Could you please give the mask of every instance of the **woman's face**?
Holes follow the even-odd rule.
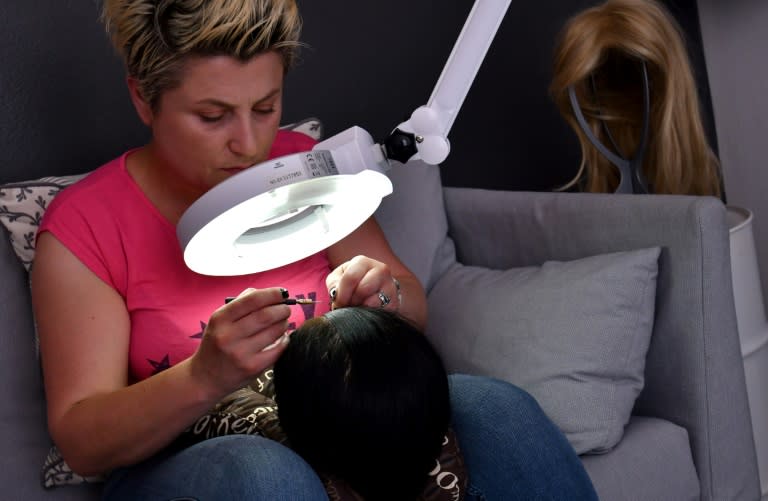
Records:
[[[156,111],[146,110],[142,117],[152,129],[153,139],[149,147],[153,169],[161,169],[164,180],[173,182],[180,190],[198,196],[233,174],[267,159],[280,123],[284,70],[282,59],[276,52],[268,52],[243,62],[227,56],[196,57],[187,61],[184,66],[180,85],[163,93]]]

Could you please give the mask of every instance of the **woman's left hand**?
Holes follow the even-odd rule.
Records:
[[[358,255],[340,265],[331,272],[326,279],[326,285],[331,294],[333,309],[348,306],[359,306],[380,307],[397,311],[400,306],[400,297],[399,284],[392,274],[387,264],[362,255]]]

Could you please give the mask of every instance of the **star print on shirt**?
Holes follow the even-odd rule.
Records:
[[[190,336],[190,339],[202,339],[204,334],[205,328],[206,330],[207,325],[204,321],[200,321],[200,332]]]
[[[168,354],[166,354],[161,361],[157,361],[149,359],[147,359],[148,363],[154,368],[152,375],[155,375],[171,367]]]

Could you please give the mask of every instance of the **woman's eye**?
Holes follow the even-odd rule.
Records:
[[[220,121],[223,117],[223,115],[207,115],[201,114],[199,116],[202,121],[208,123],[214,123]]]

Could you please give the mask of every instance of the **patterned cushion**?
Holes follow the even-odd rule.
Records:
[[[25,268],[29,271],[34,257],[34,249],[36,233],[45,211],[54,197],[64,188],[83,178],[86,174],[58,177],[47,177],[35,180],[0,185],[0,220],[9,232],[9,237],[15,252]]]

